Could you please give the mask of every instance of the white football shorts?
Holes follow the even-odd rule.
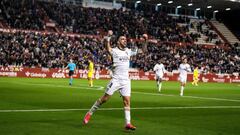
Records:
[[[156,79],[163,79],[163,74],[156,74]]]
[[[178,78],[181,83],[186,83],[187,81],[187,76],[179,76],[179,78]]]
[[[107,86],[107,88],[105,92],[105,93],[109,95],[113,95],[114,93],[115,92],[119,90],[119,91],[122,97],[123,96],[130,96],[131,94],[131,81],[129,80],[122,80],[112,79]]]

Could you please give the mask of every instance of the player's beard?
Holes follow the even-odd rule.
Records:
[[[125,43],[121,44],[120,42],[119,47],[121,50],[125,50],[126,46],[126,44]]]

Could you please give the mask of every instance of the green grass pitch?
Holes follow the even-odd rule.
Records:
[[[126,135],[130,134],[141,135],[229,135],[240,135],[240,84],[206,83],[200,83],[198,87],[192,86],[189,82],[185,89],[183,98],[179,96],[179,91],[180,87],[178,82],[163,82],[161,93],[157,92],[155,81],[132,81],[131,115],[133,124],[137,127],[137,131],[129,132],[124,131],[124,114],[122,108],[123,104],[119,93],[115,93],[111,99],[100,108],[92,117],[89,124],[82,126],[82,120],[86,112],[99,97],[103,95],[106,86],[109,80],[94,80],[95,87],[92,88],[88,87],[87,80],[81,79],[75,79],[72,86],[68,86],[68,79],[52,79],[14,78],[0,77],[0,135]]]

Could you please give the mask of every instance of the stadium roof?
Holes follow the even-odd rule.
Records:
[[[230,8],[230,10],[240,9],[240,0],[139,0],[143,2],[143,3],[156,4],[161,3],[163,5],[167,6],[171,6],[175,7],[180,6],[183,8],[195,9],[200,8],[201,10],[203,9],[211,11],[219,10],[220,11],[224,11],[228,8]],[[192,3],[192,6],[188,6],[189,3]],[[211,8],[207,8],[207,6],[211,6]],[[172,3],[167,3],[170,1],[172,1]],[[135,1],[140,1],[138,0],[132,0]]]

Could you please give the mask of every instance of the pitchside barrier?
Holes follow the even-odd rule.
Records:
[[[2,67],[0,65],[0,77],[17,77],[38,78],[69,78],[68,74],[69,70],[60,69],[54,68],[56,69],[46,68],[28,68],[12,66]],[[240,79],[239,74],[217,74],[208,73],[204,74],[200,74],[199,78],[201,82],[209,82],[228,83],[240,83]],[[130,68],[129,75],[132,80],[155,80],[155,75],[153,71],[145,72],[141,70],[131,69]],[[105,70],[96,70],[94,74],[94,79],[110,79],[111,77],[111,71]],[[168,81],[178,81],[178,77],[179,73],[177,72],[167,72],[169,73],[165,73],[163,80]],[[76,78],[87,78],[87,70],[76,70],[73,77]],[[193,77],[192,73],[188,73],[188,81],[192,81]]]

